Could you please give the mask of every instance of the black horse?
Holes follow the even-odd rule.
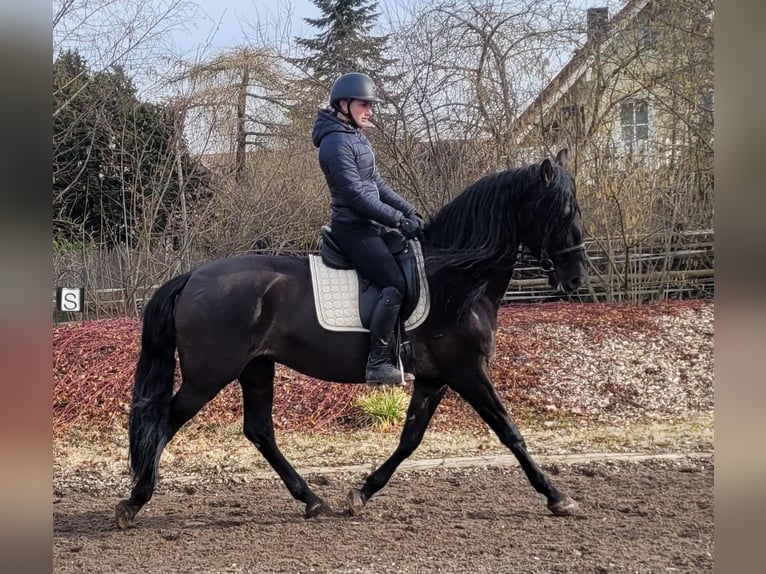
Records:
[[[251,255],[211,261],[162,285],[146,306],[129,423],[129,451],[133,482],[131,496],[116,505],[116,523],[125,529],[154,493],[161,451],[181,427],[230,382],[240,381],[244,405],[244,433],[280,476],[294,498],[305,504],[305,517],[332,512],[288,462],[276,445],[272,418],[273,382],[276,362],[320,380],[344,383],[364,383],[368,341],[367,333],[326,331],[317,322],[308,258]],[[569,515],[578,505],[555,486],[529,455],[523,438],[492,385],[489,376],[499,305],[506,289],[521,245],[538,255],[552,287],[571,293],[583,284],[586,274],[586,260],[574,180],[566,168],[566,149],[551,160],[484,176],[443,207],[424,229],[421,243],[426,259],[426,273],[431,295],[431,310],[425,322],[408,334],[413,347],[413,391],[399,445],[387,461],[367,477],[360,489],[352,489],[347,496],[348,511],[354,515],[388,482],[398,465],[414,452],[447,388],[451,388],[467,401],[517,458],[533,487],[547,498],[547,506],[554,515]],[[183,382],[173,395],[176,349],[179,358]]]

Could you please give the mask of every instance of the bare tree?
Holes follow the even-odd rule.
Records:
[[[374,113],[378,129],[370,132],[384,176],[425,215],[433,213],[473,180],[489,172],[534,160],[568,146],[590,237],[601,244],[606,258],[605,279],[627,290],[648,267],[669,282],[677,262],[672,252],[685,241],[683,233],[712,227],[713,169],[712,0],[629,2],[627,7],[647,6],[648,19],[630,17],[604,45],[588,40],[585,13],[576,3],[550,0],[436,0],[384,1],[375,35],[388,37],[386,58],[396,62],[387,72],[396,80],[382,86],[386,103]],[[296,47],[285,39],[289,33],[284,14],[274,20],[252,22],[253,37],[248,47],[232,49],[177,67],[173,82],[165,85],[184,138],[212,172],[209,202],[201,206],[181,192],[172,211],[173,229],[165,255],[183,268],[207,257],[235,254],[255,249],[273,253],[313,250],[317,245],[320,226],[327,221],[329,197],[310,138],[317,102],[324,99],[329,86],[316,84],[310,94],[304,90],[307,71],[296,68]],[[105,66],[120,60],[119,46],[128,47],[135,65],[150,66],[139,54],[162,54],[160,29],[180,22],[160,18],[160,7],[178,15],[189,6],[180,0],[142,1],[145,11],[129,34],[105,35],[107,49],[95,48]],[[570,62],[587,64],[586,82],[569,86],[554,107],[534,110],[534,127],[522,145],[516,138],[524,110],[550,86],[560,70]],[[74,17],[88,6],[98,14],[111,14],[118,4],[109,0],[57,0],[54,20],[59,42],[90,30]],[[146,198],[154,206],[171,177],[184,182],[194,174],[177,163],[177,152],[156,175],[156,190]],[[648,137],[626,146],[623,132],[642,136],[643,99],[651,106]],[[634,255],[649,244],[665,250],[666,257],[649,264]],[[148,239],[139,266],[159,254],[149,240],[149,216],[138,234]],[[633,123],[620,122],[632,113]]]
[[[187,133],[192,144],[216,174],[214,181],[216,219],[196,241],[219,254],[231,254],[256,249],[274,252],[315,249],[327,206],[327,197],[310,138],[312,117],[295,111],[306,111],[299,98],[303,92],[294,90],[295,75],[289,64],[272,49],[253,47],[228,50],[207,61],[195,63],[177,79],[174,85],[178,93],[177,100],[184,111]]]
[[[562,55],[574,31],[571,12],[566,4],[544,0],[444,0],[435,4],[398,5],[389,12],[391,56],[400,62],[396,71],[401,79],[391,87],[391,105],[380,114],[382,162],[403,193],[413,198],[424,212],[430,212],[442,205],[470,181],[492,169],[506,166],[514,155],[510,133],[519,110],[539,89],[541,62]]]
[[[265,147],[285,122],[285,114],[289,104],[285,88],[285,81],[279,70],[279,61],[270,50],[254,48],[239,48],[222,53],[208,61],[194,63],[178,80],[187,86],[186,109],[200,108],[202,122],[211,128],[210,134],[219,152],[234,154],[234,172],[237,179],[241,181],[245,168],[245,158],[248,147]]]
[[[575,169],[591,235],[599,239],[606,263],[606,283],[618,282],[615,295],[647,291],[637,283],[652,276],[654,292],[660,293],[679,262],[676,254],[697,240],[697,231],[712,229],[713,173],[713,5],[709,0],[686,0],[677,2],[649,2],[641,12],[624,14],[621,19],[603,22],[609,27],[608,40],[587,43],[580,54],[587,70],[580,82],[573,85],[553,110],[541,115],[536,141],[527,142],[540,153],[554,145],[568,145],[573,152]]]
[[[179,55],[179,50],[173,42],[171,32],[185,29],[190,19],[201,14],[197,4],[191,0],[53,0],[53,49],[55,54],[74,48],[86,57],[90,69],[95,72],[107,71],[117,65],[126,70],[130,75],[148,81],[163,77],[158,72]],[[55,117],[67,104],[66,100],[53,112]]]

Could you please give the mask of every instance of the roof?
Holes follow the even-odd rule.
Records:
[[[606,37],[602,39],[589,39],[582,48],[575,50],[573,57],[546,86],[531,103],[518,117],[516,121],[517,137],[519,141],[526,137],[533,128],[535,119],[555,106],[560,100],[585,73],[588,66],[588,56],[595,50],[600,50],[612,43],[622,28],[622,24],[632,19],[644,9],[651,0],[629,0],[626,4],[614,17],[609,20],[609,27]]]

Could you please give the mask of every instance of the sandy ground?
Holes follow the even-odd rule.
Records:
[[[531,450],[558,486],[581,504],[577,516],[561,518],[552,516],[513,459],[492,434],[432,434],[358,517],[343,516],[347,488],[359,486],[368,472],[385,459],[397,441],[396,433],[362,432],[350,435],[282,437],[283,450],[317,493],[339,512],[338,516],[304,520],[303,509],[248,442],[233,428],[182,435],[163,454],[160,485],[154,498],[138,516],[134,527],[124,532],[114,528],[114,504],[128,493],[129,481],[124,459],[124,436],[118,431],[100,441],[81,436],[55,444],[53,547],[55,572],[124,572],[331,573],[516,572],[705,572],[713,569],[713,418],[711,413],[673,422],[647,422],[630,427],[546,428],[525,432]]]

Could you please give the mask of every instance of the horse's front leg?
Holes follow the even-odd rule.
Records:
[[[524,439],[491,383],[484,367],[464,369],[450,377],[449,386],[471,405],[496,434],[502,443],[509,448],[516,457],[530,482],[536,491],[546,496],[548,509],[555,515],[563,516],[572,514],[579,506],[576,502],[557,488],[532,458],[528,452]]]
[[[351,515],[359,514],[369,499],[387,484],[397,467],[416,450],[422,440],[428,425],[447,388],[441,381],[417,379],[414,384],[414,389],[409,405],[406,419],[397,448],[393,453],[380,467],[367,477],[361,489],[351,489],[347,496],[348,509]]]

